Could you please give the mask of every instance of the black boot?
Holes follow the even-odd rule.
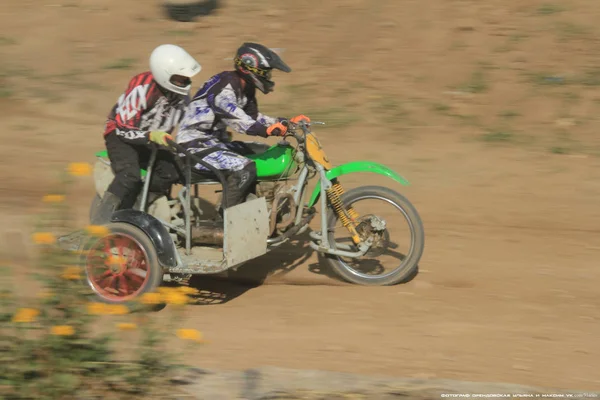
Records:
[[[119,206],[121,202],[121,199],[112,193],[108,191],[106,191],[97,209],[92,218],[91,223],[94,225],[101,225],[109,223],[112,215]]]

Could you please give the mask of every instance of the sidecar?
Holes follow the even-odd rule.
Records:
[[[243,203],[232,207],[224,207],[222,218],[217,214],[211,218],[202,217],[212,211],[199,204],[198,189],[207,185],[218,185],[225,191],[224,178],[218,170],[214,170],[209,164],[204,164],[214,173],[210,175],[192,174],[190,165],[185,166],[186,178],[183,186],[174,200],[164,196],[156,199],[148,206],[148,190],[157,149],[154,147],[148,169],[143,176],[144,185],[141,195],[133,209],[119,210],[113,214],[105,232],[87,240],[81,253],[88,286],[103,302],[116,303],[127,302],[147,292],[155,291],[165,278],[173,275],[216,274],[265,254],[268,250],[268,238],[271,232],[270,217],[265,197],[254,196]],[[112,179],[110,166],[99,159],[94,172],[98,200]],[[201,160],[206,154],[199,154],[194,162]]]

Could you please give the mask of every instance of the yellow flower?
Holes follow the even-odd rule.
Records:
[[[52,195],[47,195],[43,197],[43,202],[48,203],[60,203],[64,201],[65,200],[65,196],[64,195],[50,194]]]
[[[137,328],[137,325],[134,323],[121,323],[117,324],[118,329],[123,330],[133,330]]]
[[[80,268],[75,266],[71,266],[66,268],[65,269],[61,275],[62,278],[68,280],[78,280],[81,278],[80,273]]]
[[[123,315],[129,313],[129,310],[125,305],[121,304],[106,304],[98,302],[87,303],[87,309],[89,314],[98,315]]]
[[[65,336],[69,336],[74,335],[75,331],[73,327],[68,325],[60,325],[58,326],[53,326],[51,329],[51,333],[52,335]]]
[[[188,286],[181,286],[177,289],[182,293],[188,295],[194,294],[198,294],[200,292],[196,289]]]
[[[89,303],[87,306],[88,313],[91,314],[96,315],[100,315],[107,314],[106,306],[108,306],[106,304],[98,302],[92,302],[94,303]]]
[[[16,323],[24,323],[33,322],[35,319],[39,314],[39,310],[31,308],[22,308],[17,311],[17,312],[13,317],[12,321]]]
[[[203,338],[201,332],[195,329],[178,329],[177,332],[177,336],[182,339],[187,340],[198,342],[203,342]]]
[[[169,287],[159,287],[158,290],[158,292],[164,295],[172,293],[177,293],[178,291],[178,289],[177,288]]]
[[[106,305],[106,313],[110,315],[121,315],[128,314],[129,310],[125,305],[121,304],[114,304],[110,305]]]
[[[161,304],[162,300],[160,293],[145,293],[140,297],[140,301],[144,304],[150,305],[154,305]]]
[[[178,305],[182,305],[188,303],[190,300],[184,290],[180,288],[160,287],[159,286],[158,291],[162,294],[162,298],[167,304]]]
[[[109,229],[107,227],[100,225],[88,225],[86,229],[89,235],[100,237],[109,235],[110,233]]]
[[[33,240],[35,244],[42,245],[42,244],[49,245],[53,244],[56,242],[56,238],[52,233],[46,232],[38,232],[33,235]]]
[[[189,298],[185,294],[177,292],[171,292],[173,293],[168,293],[163,296],[164,301],[168,304],[175,305],[183,305],[188,303],[189,302]]]
[[[92,166],[88,163],[70,163],[68,169],[70,174],[74,176],[87,176],[91,174]]]

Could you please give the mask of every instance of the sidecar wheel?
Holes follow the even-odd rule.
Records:
[[[145,293],[155,292],[162,282],[164,272],[159,263],[157,253],[148,236],[141,229],[126,223],[113,223],[106,225],[109,233],[99,237],[94,237],[87,242],[82,257],[82,263],[85,270],[87,284],[98,301],[111,304],[124,304],[133,309],[137,308],[139,297]]]
[[[373,250],[375,261],[360,258],[356,259],[331,255],[325,257],[330,267],[342,278],[348,282],[361,285],[380,286],[397,284],[407,281],[417,273],[419,261],[424,249],[424,228],[418,212],[408,199],[397,192],[381,186],[363,186],[348,191],[341,196],[342,202],[346,208],[363,200],[379,200],[390,205],[403,216],[409,227],[411,242],[407,254],[402,254],[403,248],[399,251],[387,249],[394,246],[399,247],[391,241],[388,229],[391,224],[397,224],[396,218],[392,221],[385,221],[388,225],[380,237],[381,248]],[[366,269],[370,268],[372,272],[381,268],[381,262],[378,258],[387,253],[395,255],[391,258],[399,257],[400,263],[389,272],[378,275],[362,272],[350,266],[353,261],[367,261],[365,265]],[[335,228],[338,218],[334,211],[330,208],[328,212],[328,225],[329,229],[328,240],[336,248]],[[369,214],[377,215],[380,209],[367,208]],[[353,242],[349,241],[352,251],[358,251]],[[363,258],[372,254],[370,250]],[[340,227],[349,236],[348,231]]]

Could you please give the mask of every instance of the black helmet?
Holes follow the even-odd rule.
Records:
[[[246,42],[238,49],[234,61],[235,68],[247,82],[251,83],[265,94],[271,92],[275,84],[271,79],[271,72],[273,68],[286,72],[291,72],[291,68],[272,50],[260,44]]]

